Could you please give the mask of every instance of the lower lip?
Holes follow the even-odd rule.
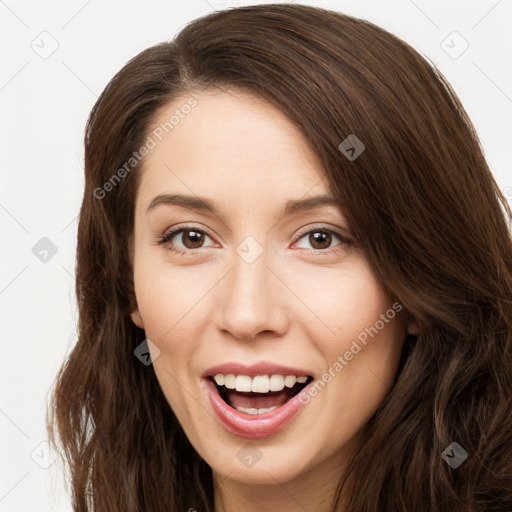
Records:
[[[209,379],[205,379],[206,386],[211,404],[215,412],[226,429],[232,433],[240,437],[252,439],[258,439],[267,437],[277,433],[285,427],[299,411],[304,404],[301,400],[301,396],[307,394],[307,389],[309,385],[304,388],[296,395],[281,406],[269,412],[257,415],[252,415],[241,412],[227,404],[220,396],[214,383]]]

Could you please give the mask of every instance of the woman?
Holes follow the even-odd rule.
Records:
[[[79,307],[79,340],[57,378],[49,430],[60,442],[70,468],[74,510],[112,511],[230,510],[401,511],[512,511],[512,313],[511,239],[502,207],[511,213],[490,172],[471,122],[445,78],[406,43],[371,23],[326,10],[298,5],[262,5],[214,13],[188,24],[174,41],[147,49],[130,61],[111,81],[90,113],[85,140],[85,192],[79,221],[76,288]]]

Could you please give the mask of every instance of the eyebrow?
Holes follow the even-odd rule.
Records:
[[[174,205],[193,210],[202,211],[221,218],[222,216],[213,203],[208,199],[197,196],[178,194],[160,194],[153,199],[147,208],[146,213],[147,214],[156,208],[161,205]],[[287,201],[280,214],[279,219],[283,218],[290,215],[326,206],[340,206],[340,201],[329,195],[321,195],[303,199],[291,200]]]

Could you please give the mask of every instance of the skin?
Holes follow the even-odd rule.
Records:
[[[152,364],[163,391],[192,445],[213,470],[216,512],[232,510],[327,511],[346,459],[360,443],[359,432],[383,400],[395,376],[403,340],[408,329],[399,313],[297,414],[281,432],[250,442],[229,432],[220,424],[208,400],[200,375],[211,366],[230,361],[246,363],[269,361],[300,368],[319,379],[350,347],[353,340],[393,305],[368,265],[338,205],[326,205],[278,219],[284,202],[328,193],[328,185],[305,138],[281,111],[253,95],[230,89],[192,92],[199,104],[145,157],[136,201],[134,239],[132,254],[137,307],[130,316],[160,351]],[[209,198],[222,216],[173,205],[161,205],[145,213],[154,196],[164,193],[181,193]],[[201,244],[188,232],[177,233],[166,245],[158,245],[159,237],[176,225],[205,230]],[[255,238],[262,253],[249,264],[236,250],[247,236]],[[262,455],[255,465],[247,468],[236,455],[247,444]],[[154,127],[168,119],[174,110],[184,104],[188,96],[169,103],[154,119]],[[317,244],[308,231],[332,230],[332,238]],[[335,233],[349,237],[355,244],[343,244]],[[184,255],[170,251],[172,243],[188,253]]]

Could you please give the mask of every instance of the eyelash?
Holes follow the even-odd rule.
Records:
[[[350,239],[331,229],[323,227],[314,227],[297,235],[296,241],[298,241],[306,235],[317,232],[326,232],[331,234],[338,238],[341,243],[329,249],[302,249],[314,254],[330,254],[337,251],[334,249],[340,245],[350,246],[354,244]],[[180,226],[170,231],[165,233],[158,238],[157,245],[163,245],[167,243],[178,234],[187,231],[195,231],[212,238],[206,231],[195,226]],[[202,247],[195,249],[184,249],[178,248],[173,244],[168,246],[168,250],[185,256],[188,253],[193,253],[197,250],[203,249]]]

